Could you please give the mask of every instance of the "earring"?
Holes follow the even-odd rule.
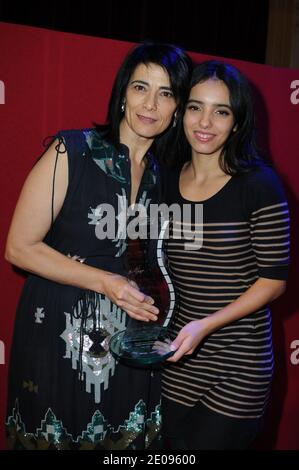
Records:
[[[123,99],[121,106],[121,112],[124,113],[125,109],[125,99]]]
[[[175,113],[174,117],[172,127],[176,127],[177,121],[177,116]]]

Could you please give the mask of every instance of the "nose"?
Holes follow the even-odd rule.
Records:
[[[200,126],[205,129],[209,127],[210,127],[211,123],[211,119],[210,112],[208,110],[204,110],[200,115]]]
[[[145,109],[150,111],[151,110],[155,110],[157,107],[157,101],[156,94],[154,93],[150,93],[145,97],[143,105]]]

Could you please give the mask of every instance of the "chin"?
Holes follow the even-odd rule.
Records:
[[[141,137],[150,139],[154,139],[155,138],[167,130],[168,126],[163,126],[163,127],[155,125],[156,126],[147,125],[149,126],[138,126],[134,129],[135,133]]]
[[[159,135],[161,133],[159,132],[154,132],[153,130],[149,131],[150,130],[146,131],[142,130],[144,131],[137,131],[136,134],[140,137],[147,139],[153,139]]]

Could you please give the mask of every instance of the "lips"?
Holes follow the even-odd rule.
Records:
[[[198,131],[194,131],[194,135],[197,141],[204,143],[210,142],[215,136],[215,134],[207,133]]]
[[[143,123],[146,124],[152,124],[156,122],[157,120],[146,116],[137,114],[138,119]]]

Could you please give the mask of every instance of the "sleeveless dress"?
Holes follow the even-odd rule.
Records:
[[[155,448],[159,447],[160,411],[160,375],[157,369],[129,367],[116,361],[110,353],[108,345],[110,336],[126,328],[127,314],[101,294],[54,282],[32,274],[26,280],[17,309],[10,362],[8,404],[6,427],[9,449],[74,449],[78,450]],[[51,227],[44,241],[56,250],[78,262],[125,276],[125,256],[127,241],[123,233],[123,217],[130,198],[131,187],[130,164],[127,147],[121,146],[120,153],[94,129],[61,131],[57,135],[58,140],[56,164],[60,153],[68,151],[69,183],[63,207]],[[145,205],[155,201],[159,179],[158,168],[151,154],[146,154],[147,163],[137,196],[137,202]],[[98,229],[104,214],[101,203],[107,203],[115,207],[116,215],[115,237],[100,239]],[[55,189],[55,171],[52,184]]]

